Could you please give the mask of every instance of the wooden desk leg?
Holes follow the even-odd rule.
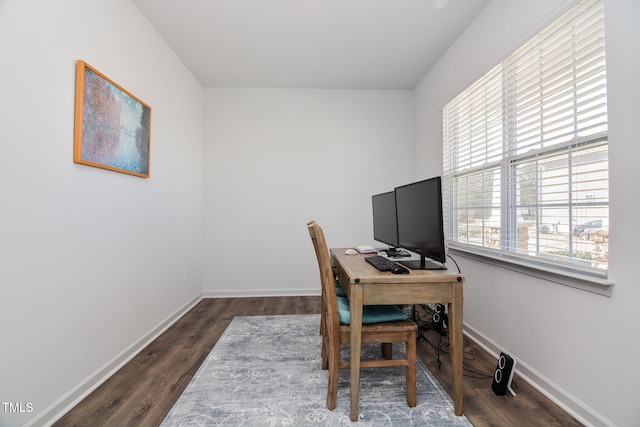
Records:
[[[361,352],[362,312],[363,314],[363,292],[362,285],[352,284],[350,295],[350,323],[351,329],[350,358],[350,394],[351,400],[350,415],[351,421],[358,421],[359,388],[360,364]]]
[[[462,382],[463,376],[463,292],[462,283],[454,283],[452,286],[453,301],[449,306],[449,321],[451,349],[451,357],[453,389],[454,412],[456,416],[461,416],[463,412],[462,408],[463,404]]]

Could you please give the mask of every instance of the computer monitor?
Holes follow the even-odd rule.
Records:
[[[403,265],[415,270],[436,269],[447,269],[443,264],[446,262],[446,251],[444,238],[442,204],[441,176],[398,187],[395,190],[398,242],[399,246],[420,255],[420,260],[400,261]],[[436,262],[431,262],[425,259],[428,258]]]
[[[389,245],[389,249],[383,250],[389,257],[405,256],[409,255],[404,251],[397,251],[398,244],[396,215],[395,192],[391,191],[385,193],[377,194],[372,196],[373,219],[373,236],[376,241]]]

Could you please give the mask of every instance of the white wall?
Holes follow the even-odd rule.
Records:
[[[391,190],[397,185],[409,182],[411,174],[411,149],[413,142],[413,91],[371,91],[283,89],[239,89],[207,88],[205,92],[205,212],[204,291],[210,296],[247,295],[288,295],[319,294],[317,266],[306,227],[307,220],[315,219],[323,226],[329,244],[334,247],[376,243],[372,240],[371,195]]]
[[[587,424],[629,426],[638,424],[640,409],[637,391],[640,374],[634,367],[640,348],[638,337],[640,289],[634,265],[640,233],[637,218],[640,211],[640,199],[637,194],[637,160],[640,156],[638,141],[637,122],[640,115],[640,61],[638,54],[640,31],[636,21],[640,14],[640,4],[635,0],[605,0],[610,138],[610,279],[616,282],[612,297],[604,297],[490,266],[460,257],[458,261],[467,279],[465,286],[465,325],[492,351],[507,350],[516,357],[522,374],[528,377],[553,398]],[[416,175],[428,175],[440,172],[440,164],[425,158],[427,151],[441,151],[442,131],[442,106],[496,63],[570,2],[553,0],[492,0],[479,17],[416,88]]]
[[[202,293],[213,296],[317,294],[317,271],[304,223],[313,218],[322,224],[332,247],[372,242],[370,195],[441,171],[441,107],[569,1],[547,0],[492,0],[481,16],[413,92],[258,89],[205,89],[205,93],[128,0],[0,0],[0,215],[0,401],[34,405],[31,413],[0,413],[0,426],[45,422],[62,411]],[[590,424],[635,425],[640,417],[635,390],[639,374],[633,367],[640,345],[634,325],[640,324],[639,289],[632,265],[637,255],[639,198],[628,194],[638,181],[634,171],[638,155],[636,127],[640,96],[637,18],[640,13],[636,0],[606,0],[610,127],[611,196],[610,276],[617,284],[609,299],[459,258],[465,276],[465,324],[492,348],[512,351],[525,373],[568,409]],[[72,164],[75,61],[82,58],[153,107],[150,180]],[[191,280],[184,284],[184,268],[191,271]]]
[[[0,426],[39,424],[53,418],[130,354],[133,349],[201,295],[202,220],[202,121],[203,93],[199,85],[129,0],[2,0],[0,4],[0,200],[0,402],[21,403],[25,412],[13,413],[0,406]],[[75,63],[82,58],[152,107],[151,159],[150,180],[72,163],[75,83]],[[183,280],[185,267],[192,271],[190,283]]]

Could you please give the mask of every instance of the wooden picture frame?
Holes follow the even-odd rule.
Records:
[[[76,94],[74,140],[74,162],[145,178],[149,177],[151,108],[146,104],[84,61],[78,59],[76,70]]]

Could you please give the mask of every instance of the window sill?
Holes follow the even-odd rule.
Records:
[[[614,283],[610,281],[603,275],[602,277],[576,273],[548,267],[544,267],[518,259],[510,258],[506,256],[488,254],[480,251],[473,251],[466,248],[454,247],[450,243],[449,252],[456,255],[520,273],[567,286],[606,296],[611,296]]]

